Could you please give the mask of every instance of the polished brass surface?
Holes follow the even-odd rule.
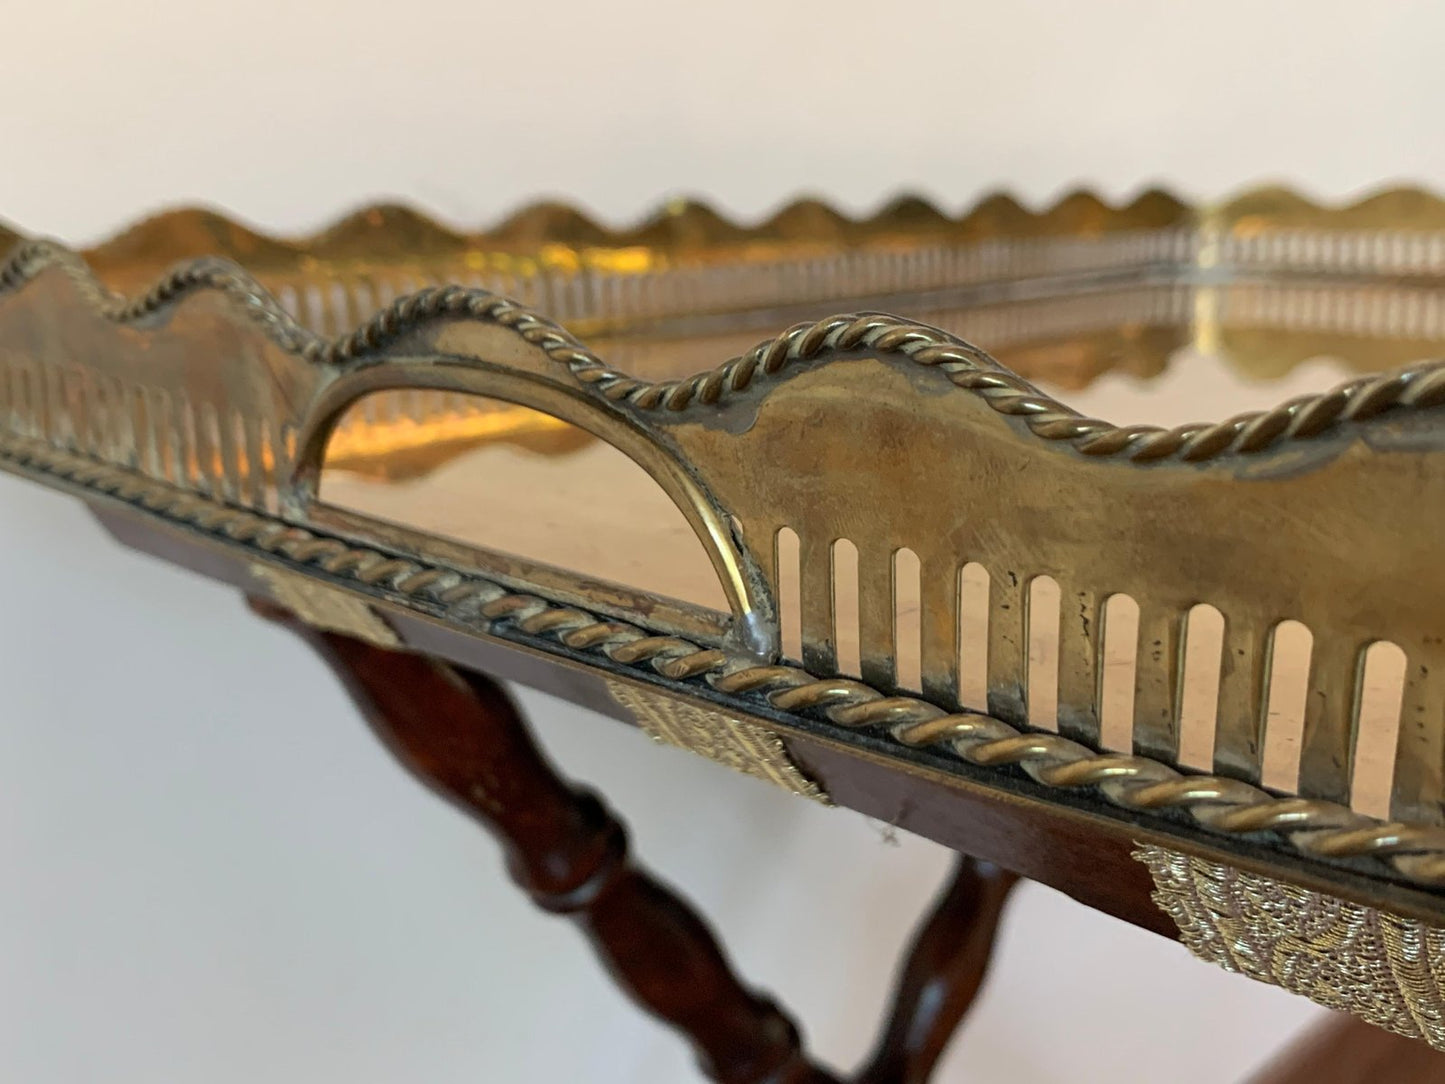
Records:
[[[856,756],[891,760],[904,775],[918,774],[921,766],[899,752],[941,750],[922,774],[949,778],[951,765],[963,762],[990,770],[957,781],[963,786],[982,786],[1000,801],[1037,800],[1043,795],[1021,795],[1008,769],[1016,764],[1041,786],[1073,799],[1094,790],[1110,804],[1068,808],[1098,828],[1112,816],[1137,839],[1160,838],[1215,860],[1228,853],[1245,868],[1288,869],[1290,877],[1360,900],[1388,899],[1401,913],[1435,917],[1442,913],[1439,896],[1428,889],[1441,880],[1442,832],[1378,821],[1330,803],[1277,797],[1240,782],[1186,774],[1145,757],[1100,753],[1057,735],[1024,732],[978,712],[947,713],[923,699],[887,695],[856,680],[822,680],[797,666],[760,664],[754,658],[697,644],[511,589],[496,581],[342,539],[182,491],[175,486],[35,442],[0,438],[0,464],[47,484],[154,519],[154,527],[182,529],[202,549],[191,566],[241,582],[255,591],[257,563],[352,588],[358,596],[524,652],[558,653],[571,664],[613,673],[707,706],[721,701],[740,716],[766,713],[768,721],[848,748],[853,734],[886,735],[893,746],[856,748]],[[1253,840],[1273,829],[1296,847],[1296,853],[1232,851],[1231,835]],[[1386,853],[1404,880],[1383,882],[1359,857]],[[1175,819],[1150,820],[1147,813],[1185,810],[1206,832],[1188,831]],[[218,568],[214,559],[230,552],[244,560],[239,577]],[[818,730],[819,716],[833,728]]]
[[[1181,941],[1198,958],[1304,996],[1333,1011],[1346,1012],[1375,1025],[1445,1050],[1445,929],[1205,860],[1146,845],[1136,853],[1155,877],[1155,900],[1178,924]]]
[[[1079,194],[1038,215],[1000,197],[955,220],[906,200],[861,223],[805,201],[756,228],[740,228],[696,205],[677,205],[633,231],[607,231],[555,206],[530,210],[488,235],[460,236],[395,207],[366,210],[305,243],[269,239],[212,215],[188,211],[153,220],[82,257],[45,242],[21,242],[0,272],[0,447],[5,466],[82,492],[127,493],[136,506],[236,542],[247,562],[282,552],[335,591],[382,592],[458,628],[528,637],[598,668],[645,665],[662,683],[701,682],[737,718],[793,716],[895,749],[942,749],[1009,786],[1020,779],[1159,823],[1262,847],[1330,875],[1423,886],[1445,885],[1445,586],[1433,558],[1445,515],[1445,367],[1427,360],[1445,339],[1445,212],[1433,196],[1401,191],[1336,210],[1271,190],[1197,209],[1154,192],[1119,210]],[[606,472],[577,494],[575,518],[522,488],[479,505],[522,541],[477,544],[357,498],[365,479],[402,493],[499,446],[545,457],[573,472],[591,448],[630,458],[690,533],[714,579],[706,596],[637,567],[631,580],[534,551],[527,537],[592,533],[587,518],[613,515],[655,541],[652,516],[625,512],[630,483]],[[1156,376],[1180,353],[1219,357],[1262,377],[1324,354],[1358,370],[1382,362],[1407,366],[1209,424],[1117,425],[1080,415],[1027,377],[1078,390],[1109,371]],[[1183,731],[1189,692],[1187,616],[1201,602],[1223,615],[1222,660],[1205,724],[1214,775],[1203,774]],[[985,572],[983,703],[963,703],[961,569]],[[1396,737],[1371,723],[1368,652],[1378,641],[1397,645],[1406,659]],[[1270,777],[1265,757],[1291,674],[1298,675],[1299,768]],[[1132,695],[1119,699],[1109,660],[1118,594],[1135,605]],[[1307,629],[1306,660],[1282,669],[1282,621]],[[1104,753],[1112,704],[1125,703],[1124,748]],[[1361,798],[1362,766],[1382,761],[1384,790]],[[855,586],[838,584],[843,542],[857,555]],[[1061,600],[1054,619],[1033,611],[1044,584]],[[797,569],[782,567],[782,537],[796,538]],[[800,322],[754,348],[760,329]]]

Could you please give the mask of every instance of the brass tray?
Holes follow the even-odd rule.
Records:
[[[307,240],[274,240],[209,211],[157,216],[84,254],[15,233],[0,275],[0,467],[84,498],[124,541],[281,602],[314,623],[452,659],[554,691],[794,790],[937,835],[933,823],[877,781],[893,774],[951,794],[1044,809],[1142,844],[1437,925],[1445,914],[1445,572],[1445,365],[1431,360],[1445,340],[1445,203],[1417,190],[1391,190],[1349,207],[1322,207],[1282,190],[1195,207],[1153,190],[1118,208],[1079,193],[1042,212],[996,196],[956,218],[909,198],[856,222],[813,200],[794,203],[760,225],[738,226],[697,203],[674,203],[633,229],[610,230],[561,205],[534,205],[486,233],[462,236],[400,206],[367,208]],[[1322,356],[1362,376],[1203,423],[1114,425],[1068,407],[1101,380],[1277,379]]]

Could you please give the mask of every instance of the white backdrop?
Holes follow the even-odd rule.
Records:
[[[0,213],[29,230],[86,243],[166,203],[210,201],[270,230],[306,231],[373,196],[408,198],[459,225],[482,224],[536,195],[567,196],[618,222],[670,193],[702,194],[739,216],[759,216],[796,192],[823,192],[857,212],[906,186],[955,209],[1001,184],[1038,203],[1083,180],[1116,199],[1154,181],[1208,197],[1260,179],[1287,179],[1328,197],[1396,178],[1436,181],[1445,169],[1436,111],[1445,82],[1438,54],[1445,13],[1426,3],[1111,2],[654,4],[293,3],[5,4]],[[671,1084],[692,1078],[684,1050],[610,991],[572,929],[538,915],[507,885],[490,843],[395,770],[372,742],[320,665],[222,589],[119,550],[70,501],[0,479],[0,1079],[25,1082],[584,1081]],[[742,971],[793,1007],[819,1051],[844,1063],[865,1051],[898,945],[947,865],[945,853],[662,749],[594,716],[524,693],[548,743],[567,770],[601,785],[634,824],[639,852],[697,899],[725,934]],[[1179,948],[1029,886],[1013,902],[990,983],[942,1078],[1002,1083],[1233,1079],[1315,1016],[1308,1004],[1195,963]]]

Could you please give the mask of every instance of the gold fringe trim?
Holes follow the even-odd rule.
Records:
[[[307,624],[322,630],[336,632],[385,648],[397,648],[402,644],[394,630],[363,601],[344,591],[309,577],[255,562],[250,569],[252,576],[265,586],[272,599]]]
[[[1347,1012],[1367,1022],[1445,1050],[1445,929],[1155,846],[1140,846],[1134,855],[1151,870],[1156,888],[1152,898],[1177,924],[1182,942],[1195,957],[1306,997],[1331,1010]]]
[[[633,715],[639,726],[655,741],[691,751],[735,770],[777,785],[788,791],[828,805],[832,804],[823,790],[799,768],[778,736],[763,726],[716,711],[698,708],[674,698],[650,692],[624,682],[608,681],[608,688],[614,698]]]

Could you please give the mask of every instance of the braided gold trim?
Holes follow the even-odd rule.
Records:
[[[54,448],[38,441],[0,434],[0,461],[115,497],[161,516],[247,547],[260,556],[293,563],[359,588],[386,591],[492,635],[523,634],[542,645],[596,654],[648,681],[648,671],[674,682],[693,684],[713,697],[754,698],[769,711],[821,719],[849,730],[868,728],[905,746],[939,746],[984,769],[1017,766],[1041,785],[1062,789],[1093,789],[1114,806],[1134,812],[1184,811],[1200,826],[1225,836],[1275,831],[1303,856],[1324,862],[1377,856],[1401,878],[1422,886],[1445,886],[1445,828],[1404,822],[1382,822],[1327,801],[1273,795],[1256,786],[1232,778],[1190,774],[1148,757],[1099,751],[1052,732],[1025,731],[990,716],[966,710],[951,712],[916,697],[891,695],[853,679],[819,677],[790,665],[761,665],[751,657],[665,635],[509,589],[490,580],[355,545],[240,508],[229,506],[123,469]]]
[[[1421,363],[1388,373],[1353,378],[1324,393],[1296,398],[1269,410],[1249,411],[1218,423],[1194,423],[1168,428],[1150,425],[1121,426],[1083,416],[1005,368],[980,349],[935,328],[879,314],[843,315],[797,326],[714,369],[682,380],[645,382],[610,367],[562,327],[522,305],[484,290],[452,286],[427,288],[397,300],[348,335],[330,341],[302,327],[245,271],[228,260],[206,257],[178,265],[145,293],[129,300],[111,295],[77,254],[51,242],[33,241],[20,244],[0,269],[0,294],[16,291],[49,266],[63,269],[104,317],[123,324],[138,320],[196,290],[214,290],[238,303],[283,348],[314,363],[338,363],[364,355],[433,320],[462,317],[506,327],[569,371],[579,383],[611,402],[643,411],[681,412],[695,405],[712,405],[749,388],[760,377],[781,375],[786,368],[826,361],[858,349],[902,357],[942,373],[953,384],[980,397],[996,413],[1019,418],[1036,438],[1069,444],[1081,454],[1143,463],[1171,459],[1200,463],[1227,454],[1257,454],[1290,441],[1317,437],[1337,425],[1369,419],[1391,409],[1425,409],[1445,403],[1445,360]]]
[[[1149,868],[1155,883],[1154,900],[1178,925],[1181,941],[1197,958],[1307,997],[1330,1010],[1348,1012],[1367,1022],[1445,1050],[1445,929],[1155,846],[1141,846],[1134,855]]]
[[[799,768],[776,733],[753,722],[720,712],[697,708],[679,699],[618,681],[607,681],[608,688],[613,697],[632,714],[639,725],[655,741],[687,750],[738,771],[826,805],[832,804],[820,786]]]

